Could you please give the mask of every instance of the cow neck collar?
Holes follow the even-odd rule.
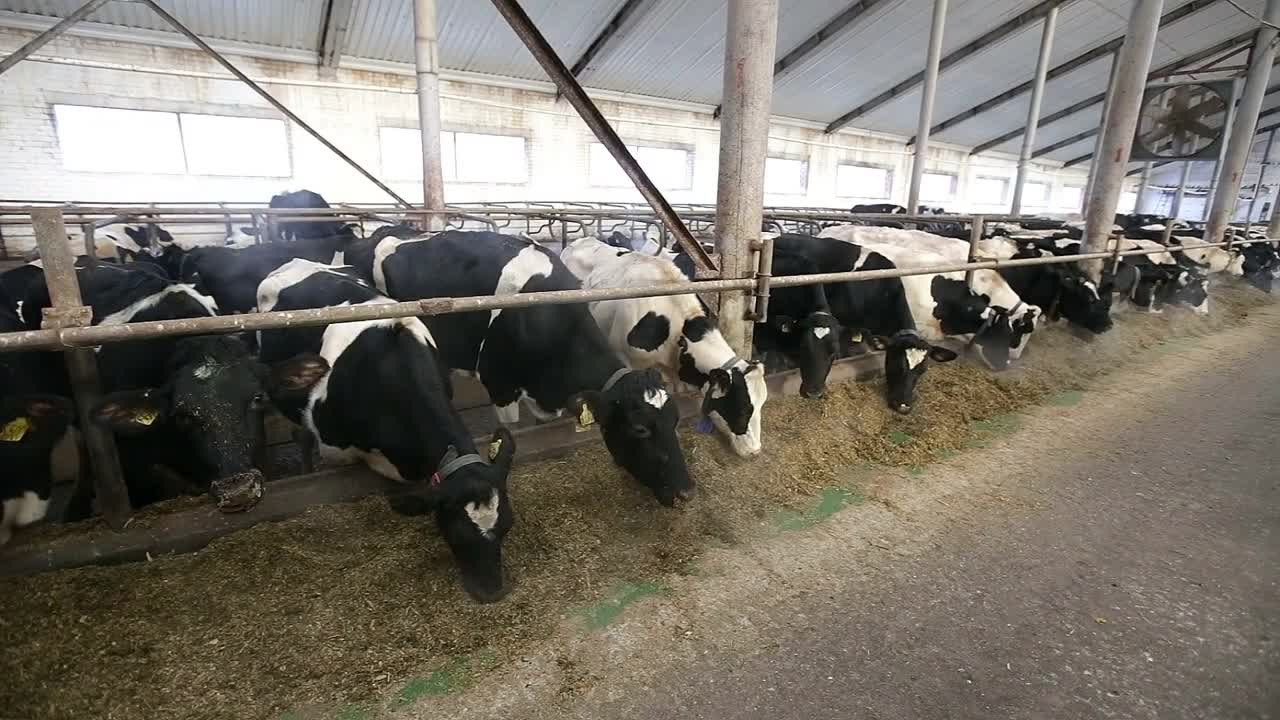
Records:
[[[630,368],[624,366],[615,371],[602,386],[601,393],[608,393],[620,380],[625,375],[630,372]]]
[[[485,460],[476,453],[459,454],[457,448],[450,444],[436,471],[432,476],[430,483],[434,488],[463,467],[474,464],[486,464]]]

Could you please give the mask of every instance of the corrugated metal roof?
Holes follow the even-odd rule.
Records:
[[[158,4],[201,37],[243,42],[272,47],[313,50],[317,48],[324,0],[158,0]],[[170,31],[169,25],[147,7],[135,3],[109,2],[89,16],[88,21],[131,28]],[[83,0],[0,0],[0,10],[55,17],[66,16],[84,4]]]
[[[882,0],[793,66],[774,85],[774,111],[781,115],[826,123],[918,72],[924,59],[933,0]],[[588,87],[711,104],[720,102],[727,0],[647,0],[580,77]],[[316,50],[326,0],[159,0],[201,36],[270,48]],[[480,0],[439,0],[440,57],[444,68],[522,79],[545,79],[544,74],[491,5]],[[936,98],[934,121],[942,121],[1032,77],[1042,24],[1035,21],[944,72]],[[354,0],[343,56],[411,64],[413,27],[411,0]],[[524,7],[568,64],[577,59],[623,4],[624,0],[523,0]],[[1123,33],[1132,0],[1073,0],[1061,12],[1052,60],[1054,66]],[[1223,1],[1219,1],[1161,30],[1153,63],[1158,66],[1253,28],[1257,23]],[[1036,0],[951,0],[943,55],[973,40],[1034,5]],[[853,0],[780,0],[777,57],[781,57],[849,7]],[[1025,124],[1026,94],[945,131],[937,139],[961,145],[977,145]],[[1046,115],[1104,91],[1110,60],[1103,58],[1049,82],[1042,112]],[[919,104],[919,89],[913,89],[856,119],[849,127],[913,135]],[[90,20],[110,26],[167,30],[160,20],[137,4],[114,2],[97,11]],[[39,16],[63,16],[79,6],[82,0],[0,0],[0,10]],[[1039,147],[1098,125],[1098,106],[1040,129]],[[1050,155],[1058,160],[1078,156],[1087,142]],[[1260,12],[1263,0],[1242,0],[1249,11]],[[1016,153],[1018,139],[996,149]]]

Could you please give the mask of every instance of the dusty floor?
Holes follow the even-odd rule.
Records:
[[[967,365],[935,366],[924,380],[916,414],[903,419],[884,411],[875,385],[843,385],[819,403],[777,398],[766,411],[766,455],[749,463],[734,458],[709,437],[690,434],[683,441],[702,491],[697,501],[679,511],[662,510],[645,492],[624,481],[600,449],[586,450],[559,461],[522,466],[511,482],[518,523],[505,550],[516,592],[497,606],[473,606],[456,586],[449,557],[426,520],[397,517],[380,500],[316,509],[295,520],[260,527],[217,542],[201,553],[116,568],[88,568],[5,582],[0,610],[0,709],[18,717],[364,717],[452,689],[494,668],[505,668],[564,626],[608,627],[631,602],[695,580],[707,552],[787,528],[808,526],[899,476],[914,477],[929,463],[990,442],[1018,422],[1008,413],[1044,400],[1067,401],[1087,381],[1118,364],[1170,350],[1240,321],[1269,298],[1246,288],[1220,288],[1211,316],[1127,314],[1113,333],[1087,343],[1060,329],[1036,334],[1021,369],[996,377]],[[570,660],[559,670],[564,698],[588,692],[594,680]],[[884,472],[871,464],[901,466],[903,473]]]

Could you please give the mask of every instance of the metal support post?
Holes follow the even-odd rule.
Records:
[[[764,175],[768,146],[768,132],[773,80],[773,65],[776,37],[778,0],[731,0],[729,4],[724,66],[716,221],[716,243],[722,279],[746,277],[756,268],[749,267],[749,250],[760,238],[762,225]],[[721,330],[730,346],[741,356],[749,358],[752,346],[752,324],[739,321],[748,317],[747,298],[743,293],[721,293],[720,300]]]
[[[1182,165],[1182,170],[1178,187],[1175,193],[1170,210],[1169,217],[1175,219],[1179,219],[1192,166],[1191,161],[1184,161]]]
[[[1267,168],[1270,163],[1270,157],[1275,137],[1275,130],[1269,132],[1263,156],[1259,169],[1259,175],[1249,203],[1245,226],[1245,231],[1246,237],[1250,228],[1254,221],[1254,214],[1257,200],[1262,191]]]
[[[98,509],[113,529],[121,529],[131,513],[130,502],[112,433],[91,421],[90,412],[102,396],[95,352],[92,348],[70,348],[64,353],[82,431],[89,454]],[[74,256],[67,241],[67,234],[62,210],[58,208],[32,209],[31,221],[39,248],[52,307],[44,310],[43,328],[85,327],[91,324],[92,310],[84,306],[76,274]]]
[[[1103,120],[1101,152],[1094,157],[1095,179],[1090,193],[1086,215],[1086,228],[1081,253],[1096,252],[1105,246],[1113,225],[1115,213],[1123,186],[1142,96],[1153,53],[1164,0],[1135,0],[1125,38],[1116,59],[1117,68],[1110,93],[1112,98],[1108,114]],[[1102,263],[1090,260],[1083,266],[1095,282],[1100,280]]]
[[[56,38],[110,0],[89,0],[85,4],[33,39],[0,61],[0,76],[48,43]]]
[[[440,211],[445,209],[440,135],[441,117],[439,96],[438,51],[435,0],[414,0],[415,38],[415,59],[419,124],[422,152],[424,207],[428,210]],[[428,215],[425,224],[427,230],[438,231],[443,229],[445,218],[441,215]]]
[[[490,0],[556,85],[563,97],[572,105],[595,136],[606,148],[651,207],[660,220],[670,228],[678,242],[692,258],[697,268],[702,271],[716,271],[716,266],[665,198],[643,170],[611,126],[516,0]],[[773,52],[768,52],[768,57],[772,62]]]
[[[1264,12],[1263,24],[1257,30],[1243,91],[1238,102],[1217,179],[1217,188],[1203,238],[1209,242],[1221,242],[1232,216],[1239,192],[1243,174],[1252,145],[1270,74],[1276,58],[1277,23],[1280,23],[1280,0],[1268,0]]]
[[[774,239],[770,237],[761,239],[753,243],[753,248],[756,252],[757,258],[756,262],[757,270],[755,275],[757,283],[754,291],[755,297],[755,304],[750,319],[756,322],[762,322],[768,319],[768,314],[773,256]]]
[[[1149,189],[1150,178],[1153,162],[1149,161],[1143,163],[1136,195],[1133,212],[1139,214],[1143,212],[1146,196]]]
[[[915,149],[908,195],[908,214],[914,214],[918,211],[922,179],[926,164],[936,89],[938,78],[948,0],[934,0],[934,4],[919,115]]]
[[[1100,156],[1104,134],[1100,131],[1096,133],[1093,151],[1089,157],[1093,158],[1090,167],[1082,197],[1082,215],[1087,213],[1088,202],[1095,183],[1098,164],[1097,160]],[[1108,78],[1108,83],[1105,91],[1101,118],[1105,121],[1111,112],[1113,92],[1116,82],[1116,77],[1119,67],[1119,51],[1111,53],[1111,67]]]
[[[1049,10],[1044,19],[1040,48],[1028,111],[1027,123],[1018,163],[1011,210],[1011,214],[1020,215],[1022,211],[1023,192],[1034,147],[1043,96],[1053,43],[1059,9],[1056,4]]]
[[[972,264],[977,256],[979,247],[984,231],[985,218],[979,214],[972,219],[967,257],[967,262]],[[965,272],[965,277],[966,287],[972,288],[975,271],[971,269]]]
[[[1266,234],[1269,239],[1273,240],[1280,239],[1280,192],[1278,190],[1275,202],[1273,202],[1272,211]]]
[[[410,209],[410,203],[345,153],[246,75],[153,0],[134,0],[147,6],[176,30],[185,36],[200,49],[209,55],[225,69],[246,85],[291,121],[310,135],[402,206]]]

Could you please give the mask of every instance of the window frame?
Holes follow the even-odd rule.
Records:
[[[652,141],[624,141],[625,146],[643,169],[643,162],[640,158],[641,149],[680,151],[685,153],[685,161],[684,184],[680,186],[665,186],[650,178],[660,190],[673,192],[690,191],[694,188],[695,156],[696,148],[690,145]],[[587,186],[596,189],[633,189],[634,185],[628,178],[626,183],[610,184],[599,184],[592,176],[592,148],[598,146],[620,171],[622,166],[616,162],[603,144],[597,141],[590,141],[587,146]],[[622,171],[624,178],[626,171]]]
[[[801,156],[781,154],[767,154],[762,175],[762,190],[765,195],[803,197],[808,195],[812,164],[809,156]],[[800,191],[784,191],[770,190],[768,184],[768,165],[770,160],[774,160],[790,162],[798,162],[802,164],[803,173]]]
[[[889,200],[892,194],[894,175],[893,167],[889,166],[870,163],[852,162],[838,162],[836,167],[834,196],[839,198],[860,199]],[[840,171],[842,167],[860,168],[884,171],[884,183],[883,194],[870,195],[864,194],[842,194],[839,181]]]
[[[968,200],[970,204],[993,205],[1002,205],[1010,202],[1013,179],[1006,176],[992,175],[975,175],[971,181],[968,190],[969,197]],[[1001,189],[1000,196],[995,200],[979,199],[972,196],[975,189],[975,184],[980,181],[993,181],[1001,183]]]
[[[959,184],[959,173],[931,171],[926,170],[922,175],[920,202],[952,202],[956,200],[958,194]],[[926,197],[924,194],[924,184],[923,177],[929,175],[940,176],[950,178],[950,189],[947,197]]]
[[[294,177],[294,168],[293,145],[290,124],[286,119],[228,115],[204,112],[182,112],[177,112],[185,166],[187,175],[203,177],[234,177],[280,179],[288,179]],[[192,171],[188,144],[189,135],[183,120],[188,116],[198,116],[264,122],[280,123],[284,145],[284,158],[286,172],[282,174],[236,173],[201,171]]]

